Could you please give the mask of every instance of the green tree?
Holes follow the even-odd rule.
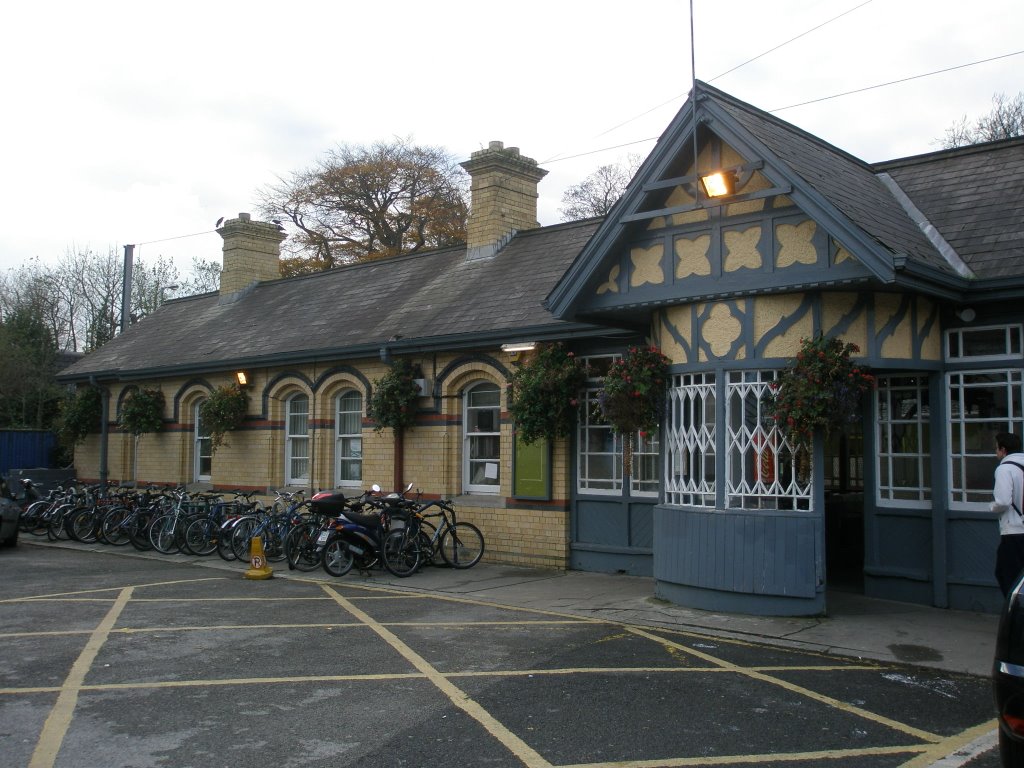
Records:
[[[467,212],[465,172],[443,148],[413,145],[409,139],[397,139],[389,143],[377,142],[371,146],[339,145],[311,167],[260,191],[260,211],[267,219],[288,218],[295,230],[284,246],[290,255],[283,260],[282,272],[287,275],[318,271],[346,264],[464,243]]]
[[[47,429],[51,427],[56,417],[61,390],[54,381],[57,349],[51,331],[36,307],[25,305],[16,309],[0,321],[0,386],[0,426]]]

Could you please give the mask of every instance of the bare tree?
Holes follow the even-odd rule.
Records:
[[[947,129],[944,138],[937,140],[944,149],[948,149],[1002,139],[1024,136],[1024,91],[1013,98],[1008,98],[1002,93],[993,94],[993,110],[988,114],[977,119],[970,124],[966,115]]]
[[[562,206],[559,210],[563,221],[570,221],[606,215],[624,192],[642,162],[642,158],[637,155],[629,155],[626,160],[602,166],[588,176],[581,182],[566,189],[562,198]]]
[[[367,147],[344,144],[326,154],[316,165],[260,191],[260,212],[268,218],[286,217],[297,230],[284,245],[291,258],[285,258],[282,272],[294,274],[332,268],[339,265],[452,245],[464,242],[468,206],[466,200],[466,176],[453,157],[441,148],[413,146],[408,139],[397,139],[389,143],[379,142]]]
[[[193,257],[190,273],[180,285],[175,295],[183,296],[214,292],[219,291],[221,267],[220,262],[216,260],[207,260],[197,257]]]

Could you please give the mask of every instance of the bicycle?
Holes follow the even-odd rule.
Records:
[[[420,537],[420,548],[428,553],[426,559],[432,563],[435,554],[439,553],[446,564],[457,569],[466,569],[478,564],[484,552],[484,539],[480,530],[471,523],[458,521],[453,501],[443,499],[428,502],[416,510],[415,514],[419,519],[417,532]],[[423,518],[441,517],[441,521],[435,528]],[[425,512],[435,506],[439,511],[429,514]]]

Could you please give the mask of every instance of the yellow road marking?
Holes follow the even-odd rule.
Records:
[[[74,663],[61,689],[56,702],[41,731],[40,737],[29,764],[29,768],[51,768],[54,764],[71,721],[78,698],[78,693],[83,681],[102,646],[106,641],[112,628],[123,610],[131,598],[133,588],[129,587],[122,590],[114,604],[92,634],[79,656]]]
[[[668,644],[686,653],[702,659],[710,664],[717,665],[741,675],[777,686],[794,693],[907,734],[930,743],[937,743],[943,741],[941,736],[909,725],[801,686],[789,682],[749,667],[745,667],[728,662],[708,654],[637,628],[630,628],[629,631],[664,644]]]
[[[734,674],[733,670],[720,667],[701,667],[594,667],[507,669],[445,672],[445,678],[521,677],[538,676],[595,675],[666,674],[670,675],[689,674]],[[419,673],[368,673],[347,675],[326,675],[256,678],[233,678],[201,680],[95,684],[78,686],[80,691],[169,687],[205,685],[255,685],[285,683],[328,682],[339,680],[368,681],[388,679],[418,678],[424,676]],[[39,687],[0,688],[0,695],[55,692],[61,690],[62,686],[43,686]],[[776,671],[847,671],[858,667],[843,667],[830,670],[820,667],[795,667],[767,668]],[[871,666],[858,669],[873,669]]]
[[[901,765],[900,768],[925,768],[944,757],[953,753],[993,730],[998,728],[998,723],[995,719],[978,725],[947,738],[930,747],[919,756]]]
[[[67,596],[92,594],[104,592],[118,592],[126,587],[119,587],[99,588],[57,593],[51,593],[42,595],[26,596],[16,598],[0,599],[0,604],[22,602]],[[216,577],[207,577],[156,582],[134,585],[126,588],[132,589],[202,582],[217,580],[226,580],[227,577],[220,576]]]
[[[872,748],[834,749],[807,752],[739,755],[708,755],[696,757],[617,761],[560,765],[559,768],[683,768],[687,766],[758,764],[819,760],[830,762],[837,759],[849,757],[870,757],[920,752],[926,747],[917,745]]]
[[[389,630],[325,583],[321,587],[343,608],[370,627],[397,652],[431,681],[452,703],[479,723],[529,768],[552,768],[551,764],[519,737],[477,703]]]

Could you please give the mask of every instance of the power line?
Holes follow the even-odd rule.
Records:
[[[171,237],[134,244],[138,246],[153,244],[165,242],[187,238],[210,234],[217,231],[215,230],[208,230],[206,231]]]
[[[874,0],[865,0],[859,4],[822,23],[739,64],[707,81],[709,83],[719,79],[819,29],[868,4]],[[687,95],[683,92],[647,110],[603,131],[592,138],[599,138],[649,114]],[[556,155],[541,162],[547,164],[558,160],[571,159],[570,157],[560,158]],[[691,41],[691,60],[693,57],[693,45]],[[692,20],[692,4],[691,6],[691,22]],[[581,155],[574,155],[573,158]]]
[[[825,101],[844,96],[867,91],[961,69],[1024,54],[1024,50],[1014,52],[916,75],[814,99],[765,111],[771,114],[789,109]],[[543,162],[549,164],[620,148],[649,141],[655,140],[659,137],[655,136],[627,143],[560,158],[553,158]],[[659,106],[674,101],[676,97]],[[650,112],[659,107],[654,107]]]
[[[768,111],[773,113],[810,104],[816,103],[844,96],[923,78],[972,66],[1024,54],[1024,50],[1019,51],[964,64],[933,71],[896,80],[865,87],[799,103],[773,109]]]
[[[815,31],[872,2],[872,0],[866,0],[864,2],[792,38],[752,58],[747,60],[716,76],[707,81],[709,83],[713,82],[752,62],[789,44]]]

